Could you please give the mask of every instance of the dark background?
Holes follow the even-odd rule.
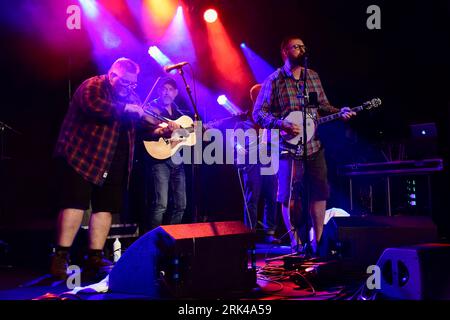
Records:
[[[235,44],[245,43],[273,66],[280,66],[279,45],[282,37],[288,34],[299,34],[310,49],[310,67],[318,71],[329,99],[336,106],[355,106],[373,97],[380,97],[383,102],[382,108],[373,112],[361,113],[358,117],[346,124],[338,122],[323,126],[321,133],[326,146],[333,193],[328,206],[347,207],[346,180],[336,174],[338,166],[348,163],[386,161],[385,154],[392,150],[391,160],[407,160],[414,150],[410,149],[404,154],[397,151],[410,143],[408,124],[431,122],[436,123],[438,131],[436,156],[444,158],[445,171],[433,176],[433,216],[443,234],[448,233],[449,217],[446,200],[449,194],[448,181],[449,101],[448,97],[449,17],[450,5],[448,1],[301,1],[273,0],[247,1],[229,0],[225,1],[185,1],[189,12],[189,25],[196,30],[193,37],[199,59],[198,78],[211,89],[217,89],[217,75],[208,72],[211,63],[210,52],[205,49],[206,39],[201,17],[205,5],[213,3],[220,12],[222,21]],[[6,130],[3,135],[4,156],[11,157],[1,162],[1,205],[0,226],[18,225],[35,229],[47,222],[52,224],[56,216],[53,194],[51,155],[61,122],[67,109],[70,95],[83,80],[98,73],[90,52],[91,48],[85,32],[69,33],[65,27],[65,7],[77,1],[2,1],[1,8],[0,40],[1,44],[1,98],[0,119],[21,133],[19,134]],[[211,220],[225,220],[241,217],[242,199],[236,172],[232,166],[202,168],[202,215]],[[64,46],[57,49],[45,42],[33,24],[27,25],[27,13],[22,10],[23,4],[32,2],[43,8],[50,7],[61,12],[61,20],[51,21],[53,28],[47,30],[65,39]],[[131,215],[134,219],[142,210],[142,176],[136,173],[130,199]],[[366,25],[366,8],[373,3],[381,7],[381,30],[367,30]],[[150,83],[161,74],[147,56],[147,61],[140,61],[143,72],[144,83]],[[140,87],[140,94],[143,99],[149,89],[146,85]],[[248,98],[240,97],[239,104],[244,106],[249,104]],[[190,210],[186,215],[187,223],[193,218]],[[131,28],[139,38],[139,30]],[[187,100],[183,93],[179,100]]]

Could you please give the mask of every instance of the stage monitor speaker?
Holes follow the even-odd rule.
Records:
[[[377,263],[381,271],[381,280],[379,292],[385,297],[394,299],[411,300],[450,300],[450,244],[442,244],[430,243],[414,246],[394,248],[389,248],[384,251]]]
[[[223,296],[233,291],[250,290],[256,286],[256,267],[254,259],[254,235],[241,221],[231,221],[227,222],[217,222],[173,225],[161,226],[149,232],[140,238],[127,249],[111,271],[109,278],[110,291],[136,294],[140,294],[156,298],[210,298]]]
[[[350,270],[365,273],[368,266],[375,264],[385,248],[417,244],[437,241],[437,229],[430,217],[422,216],[366,216],[360,217],[352,216],[350,217],[334,217],[325,225],[319,248],[319,253],[321,257],[326,257],[340,260],[344,270]]]

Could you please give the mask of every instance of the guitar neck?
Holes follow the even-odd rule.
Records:
[[[338,112],[338,113],[333,114],[323,117],[319,118],[317,121],[318,124],[324,123],[340,118],[342,114],[342,112]],[[351,109],[351,111],[356,112],[358,112],[364,109],[363,106],[359,106]]]

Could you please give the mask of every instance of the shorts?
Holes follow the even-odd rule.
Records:
[[[86,210],[92,207],[92,213],[103,212],[119,213],[122,208],[124,192],[124,184],[126,177],[125,167],[123,172],[118,171],[114,172],[109,172],[108,176],[103,185],[99,186],[87,181],[79,174],[63,159],[60,158],[56,160],[56,181],[58,188],[58,209],[64,209],[71,208],[75,209]]]
[[[305,190],[309,190],[309,201],[317,201],[328,200],[330,193],[327,176],[327,167],[323,149],[322,149],[311,156],[307,161],[307,174],[304,178],[303,160],[294,160],[291,158],[280,159],[278,175],[278,191],[277,200],[285,206],[289,205],[290,196],[294,199],[299,199],[305,194]],[[292,168],[294,172],[294,176],[291,189],[291,174]],[[307,181],[307,186],[303,183]],[[294,162],[294,168],[291,167]]]

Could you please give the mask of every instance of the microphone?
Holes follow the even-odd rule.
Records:
[[[303,63],[304,67],[306,65],[307,67],[309,56],[309,51],[305,51],[301,57],[300,58],[300,63]]]
[[[181,62],[173,65],[166,66],[164,67],[164,71],[168,73],[172,71],[173,70],[177,69],[181,69],[184,66],[190,63],[186,62]]]

